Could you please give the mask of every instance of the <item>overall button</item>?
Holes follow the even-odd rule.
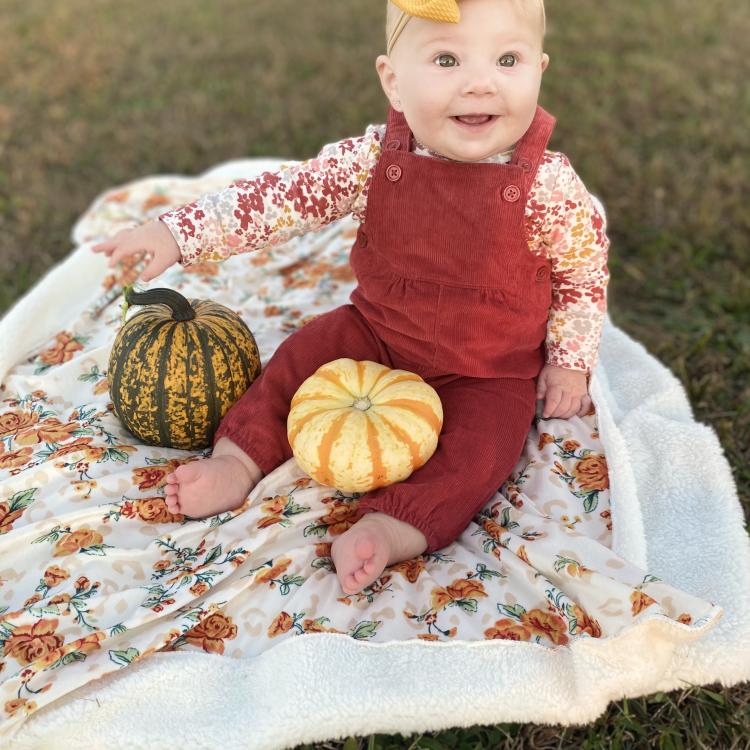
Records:
[[[402,174],[402,170],[400,166],[396,164],[392,164],[387,167],[386,172],[386,176],[389,181],[395,182],[399,180]]]
[[[545,267],[539,267],[536,272],[536,281],[543,281],[547,278],[548,274],[548,269]]]
[[[389,140],[386,145],[386,149],[393,150],[397,150],[399,149],[401,144],[399,140]]]
[[[514,202],[518,201],[521,195],[521,192],[518,186],[512,184],[505,187],[502,193],[503,198],[508,202]]]
[[[365,247],[366,246],[368,241],[367,236],[364,232],[360,230],[360,235],[358,240],[358,244],[363,247]]]

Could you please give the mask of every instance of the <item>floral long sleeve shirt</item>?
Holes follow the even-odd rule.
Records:
[[[292,238],[316,230],[350,213],[364,223],[368,194],[386,130],[385,124],[369,125],[363,135],[328,144],[311,160],[283,163],[277,171],[263,173],[251,180],[238,180],[219,192],[206,194],[197,201],[160,215],[180,247],[182,264],[223,260],[234,254],[285,243]],[[579,176],[562,153],[545,151],[526,203],[525,220],[530,252],[550,260],[551,267],[552,299],[545,342],[547,364],[589,372],[595,366],[606,305],[608,239],[604,220]],[[446,158],[415,142],[413,153],[432,158]],[[489,157],[483,161],[506,163],[513,156],[511,151]]]

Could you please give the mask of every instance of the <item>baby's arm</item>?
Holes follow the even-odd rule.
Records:
[[[157,219],[133,230],[124,230],[109,240],[92,248],[96,252],[105,252],[110,258],[110,266],[128,255],[146,251],[151,255],[151,261],[141,274],[143,281],[151,280],[176,262],[186,265],[199,261],[220,261],[234,254],[285,242],[294,237],[318,229],[351,212],[357,213],[364,210],[365,187],[369,184],[370,174],[379,154],[381,134],[378,126],[370,126],[363,136],[326,145],[316,157],[306,161],[283,164],[277,172],[265,172],[251,180],[240,180],[217,192],[206,194],[194,202],[163,214]]]
[[[559,153],[560,167],[553,191],[561,210],[547,212],[546,242],[551,266],[553,293],[546,338],[546,364],[538,380],[538,397],[546,400],[542,416],[566,417],[585,414],[591,406],[588,391],[588,379],[597,359],[600,336],[606,310],[606,293],[609,277],[607,261],[609,243],[606,233],[605,218],[599,213],[586,187],[563,155]]]

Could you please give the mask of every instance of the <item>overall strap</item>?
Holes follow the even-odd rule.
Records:
[[[556,122],[556,118],[537,105],[534,118],[529,128],[516,145],[510,164],[520,166],[524,173],[524,180],[527,190],[531,187],[540,163],[543,157]]]
[[[411,132],[405,117],[402,113],[389,106],[386,130],[384,141],[382,145],[384,149],[391,150],[399,150],[408,152],[410,149],[410,136]]]

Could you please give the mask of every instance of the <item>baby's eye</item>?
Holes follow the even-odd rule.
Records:
[[[513,67],[517,60],[516,56],[513,54],[507,53],[509,54],[505,54],[499,58],[499,65],[506,67]]]
[[[435,59],[438,65],[442,67],[455,67],[456,60],[454,56],[450,54],[439,54]],[[447,64],[444,64],[440,61],[448,61]]]

